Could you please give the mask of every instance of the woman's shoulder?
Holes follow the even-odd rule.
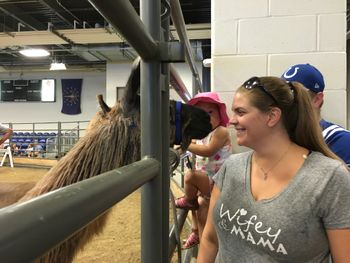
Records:
[[[316,151],[312,151],[307,158],[309,158],[314,162],[320,164],[318,165],[327,166],[340,166],[338,165],[343,163],[339,160],[338,160],[328,157],[321,153]]]
[[[245,151],[247,152],[237,153],[231,154],[225,162],[226,163],[231,164],[229,163],[234,163],[236,166],[238,162],[239,163],[245,163],[250,160],[251,156],[253,151]]]
[[[308,159],[310,164],[312,164],[309,169],[315,169],[322,171],[332,171],[340,169],[347,173],[346,164],[339,160],[334,159],[326,156],[323,154],[319,152],[313,152],[307,157],[307,161]]]

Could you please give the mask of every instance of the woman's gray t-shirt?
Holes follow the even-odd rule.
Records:
[[[266,200],[256,201],[252,196],[250,187],[251,151],[233,155],[225,162],[214,178],[217,187],[221,190],[221,194],[214,208],[213,218],[219,241],[219,249],[216,261],[220,263],[230,262],[328,262],[330,254],[327,238],[326,229],[350,228],[350,174],[341,162],[328,158],[317,152],[312,152],[287,187],[274,197]]]

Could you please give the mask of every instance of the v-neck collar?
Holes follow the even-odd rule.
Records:
[[[303,171],[308,164],[310,158],[313,158],[314,152],[311,152],[305,160],[304,162],[298,170],[294,177],[290,180],[286,187],[284,188],[278,193],[274,196],[270,198],[266,199],[258,200],[255,199],[252,193],[251,186],[251,176],[252,160],[253,150],[249,155],[247,159],[247,163],[245,173],[245,183],[246,191],[249,197],[251,203],[260,204],[262,204],[272,202],[277,199],[278,199],[290,191],[294,189],[293,188],[297,187],[298,183],[303,177],[304,174]]]

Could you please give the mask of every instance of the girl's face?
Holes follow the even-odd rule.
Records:
[[[243,93],[237,92],[234,97],[231,109],[233,113],[229,123],[235,126],[236,132],[236,136],[237,144],[252,148],[254,149],[254,145],[260,141],[265,135],[269,130],[266,125],[268,120],[268,114],[262,112],[255,107],[250,103],[249,96]]]
[[[218,105],[217,105],[213,103],[202,102],[198,102],[195,106],[205,111],[210,115],[210,119],[211,123],[213,129],[219,126],[221,121],[220,119],[220,115]]]

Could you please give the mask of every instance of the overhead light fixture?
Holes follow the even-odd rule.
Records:
[[[47,50],[43,49],[35,48],[31,49],[25,49],[18,51],[23,55],[29,57],[42,57],[49,56],[50,54]]]
[[[50,66],[50,70],[65,70],[67,69],[65,64],[63,63],[52,62]]]

